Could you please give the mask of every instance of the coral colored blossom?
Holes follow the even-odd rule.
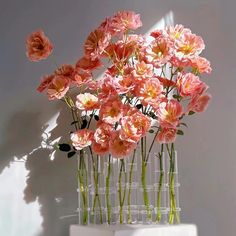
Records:
[[[73,80],[76,85],[80,86],[91,81],[92,77],[92,74],[90,70],[84,70],[80,68],[76,68],[74,71]]]
[[[191,33],[185,33],[180,39],[180,40],[175,41],[175,56],[180,59],[184,59],[187,58],[189,59],[194,57],[200,54],[205,47],[205,45],[203,40],[201,37]]]
[[[174,128],[167,128],[163,127],[165,128],[161,128],[161,130],[158,134],[156,138],[156,141],[160,143],[172,143],[174,142],[176,138],[177,130]]]
[[[172,46],[170,41],[168,38],[164,37],[160,37],[155,40],[154,40],[148,45],[146,49],[147,57],[148,62],[153,64],[156,67],[160,67],[162,66],[169,61],[173,54]]]
[[[203,112],[207,109],[209,102],[211,98],[211,95],[207,94],[204,94],[196,96],[193,98],[192,99],[188,105],[187,110],[187,112],[191,111],[196,112]]]
[[[37,89],[37,91],[41,93],[42,92],[46,89],[47,89],[50,84],[55,76],[56,75],[51,75],[47,76],[43,77],[43,78],[40,84]]]
[[[56,75],[61,75],[67,77],[71,79],[73,78],[74,71],[74,67],[72,65],[68,65],[67,64],[60,66],[55,72]]]
[[[76,150],[82,150],[82,149],[91,145],[93,140],[93,131],[86,129],[81,129],[83,130],[79,130],[76,132],[71,134],[71,138],[72,144]]]
[[[119,99],[120,98],[115,98],[117,99],[111,99],[107,101],[101,105],[99,113],[99,117],[106,123],[114,125],[115,123],[119,121],[122,116],[122,108],[123,104],[122,103]]]
[[[49,100],[59,99],[63,98],[69,89],[69,86],[70,82],[68,78],[63,76],[60,76],[56,75],[52,80],[48,87],[47,92],[47,93]]]
[[[133,75],[136,79],[151,78],[153,75],[153,66],[152,64],[148,64],[143,61],[141,62],[136,64],[135,68],[132,73]]]
[[[134,30],[142,26],[142,23],[140,19],[140,15],[132,11],[120,11],[116,13],[112,19],[111,17],[110,28],[115,32],[120,33],[124,32],[128,30]]]
[[[99,59],[95,59],[93,60],[89,57],[84,56],[84,57],[81,58],[77,61],[76,66],[78,68],[80,68],[86,70],[92,70],[102,67],[102,63]]]
[[[52,52],[53,48],[52,44],[42,30],[41,30],[34,32],[27,38],[26,43],[27,52],[26,53],[29,60],[34,61],[36,62],[47,58]]]
[[[135,95],[141,100],[144,105],[148,105],[147,104],[151,105],[155,105],[155,103],[157,103],[163,91],[163,87],[159,81],[158,79],[148,79],[143,82],[139,83],[138,83],[134,90],[135,91]]]
[[[105,49],[108,45],[110,41],[111,37],[111,36],[109,33],[99,29],[97,29],[89,34],[89,35],[85,42],[84,47],[85,55],[93,60],[100,58],[103,53]]]
[[[144,137],[149,129],[151,124],[151,119],[140,112],[139,111],[130,116],[126,116],[121,119],[121,124],[120,137],[122,140],[126,140],[130,142],[134,142],[135,143],[139,141],[141,137]]]
[[[112,156],[112,157],[117,158],[121,158],[128,157],[136,147],[137,146],[136,143],[130,142],[126,141],[128,140],[123,140],[120,138],[120,134],[119,131],[114,131],[111,136],[110,143],[109,142],[110,148],[110,152]]]
[[[95,95],[88,93],[83,93],[85,94],[81,94],[77,95],[76,100],[76,107],[81,110],[92,111],[90,110],[98,109],[100,105],[98,99]]]
[[[203,82],[199,79],[199,77],[191,73],[178,73],[177,82],[177,88],[179,92],[179,93],[182,97],[191,96],[191,97],[196,95],[197,94],[201,94],[205,91],[207,90],[208,86]]]
[[[95,154],[100,155],[104,155],[108,153],[109,151],[109,142],[104,144],[97,143],[96,141],[93,141],[92,146],[92,150]]]
[[[159,122],[162,127],[171,128],[175,128],[179,123],[179,119],[183,114],[183,109],[181,104],[177,101],[173,99],[170,100],[164,99],[160,102],[157,111],[156,109],[156,113],[158,117]]]
[[[192,58],[190,63],[191,67],[197,71],[197,72],[201,73],[205,73],[210,74],[212,70],[211,65],[210,67],[210,62],[206,59],[202,57],[198,56],[193,58]]]

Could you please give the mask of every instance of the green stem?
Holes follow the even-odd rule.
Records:
[[[111,156],[109,153],[108,162],[107,170],[108,174],[107,172],[106,183],[106,198],[107,214],[107,219],[109,225],[111,222],[111,210],[110,195],[110,184],[111,168]]]
[[[132,183],[133,173],[133,169],[135,158],[136,148],[133,153],[133,157],[132,158],[130,170],[129,175],[129,182],[128,197],[128,223],[130,224],[132,223],[131,210],[131,197]]]
[[[124,171],[125,180],[125,184],[127,180],[127,175],[125,169],[125,164],[123,158],[121,161],[121,165],[119,175],[118,185],[119,185],[118,191],[119,197],[120,209],[119,216],[121,225],[123,222],[123,208],[125,200],[126,192],[126,186],[124,186],[123,197],[122,194],[122,174]]]
[[[175,186],[175,165],[175,152],[174,143],[172,143],[171,146],[171,151],[168,144],[166,144],[167,149],[169,156],[170,167],[169,168],[169,196],[170,206],[170,210],[168,218],[168,222],[171,224],[178,223],[180,223],[180,220],[179,213],[176,207],[176,203]]]
[[[156,221],[159,222],[161,221],[161,215],[162,217],[161,210],[161,193],[163,185],[164,170],[163,169],[163,149],[164,145],[162,143],[161,145],[161,150],[159,154],[158,155],[160,168],[160,172],[158,188],[157,197],[157,214]]]
[[[87,224],[88,222],[88,198],[87,181],[87,174],[86,165],[84,161],[83,151],[80,151],[80,162],[79,166],[80,166],[78,171],[78,175],[80,186],[79,185],[80,191],[83,206],[82,204],[83,217],[82,224]]]

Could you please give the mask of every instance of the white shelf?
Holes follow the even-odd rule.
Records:
[[[195,225],[189,224],[181,224],[179,225],[127,225],[107,226],[103,225],[91,226],[87,226],[71,225],[70,228],[70,236],[197,236],[197,229]]]

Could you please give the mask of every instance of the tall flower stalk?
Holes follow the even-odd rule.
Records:
[[[157,222],[161,222],[162,216],[161,206],[162,198],[162,193],[164,185],[164,177],[163,160],[163,149],[164,145],[162,143],[161,145],[161,149],[159,153],[158,152],[159,166],[160,171],[159,174],[159,181],[157,191],[157,196],[156,203],[157,211],[156,220]]]
[[[174,143],[172,143],[170,148],[168,144],[166,144],[167,150],[169,157],[169,180],[168,184],[169,190],[169,207],[170,207],[169,211],[168,222],[171,224],[176,223],[180,223],[180,219],[179,212],[176,205],[176,201],[175,186],[175,173],[176,175],[175,158],[176,158],[175,153]]]
[[[106,200],[107,216],[107,221],[109,225],[111,222],[111,210],[110,193],[110,183],[111,173],[113,170],[112,171],[111,160],[111,155],[109,155],[108,158],[107,170],[106,183],[105,196]]]

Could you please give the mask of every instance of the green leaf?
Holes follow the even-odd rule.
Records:
[[[182,98],[181,97],[180,95],[176,94],[175,95],[174,93],[173,98],[178,99]]]
[[[149,111],[149,116],[153,118],[154,119],[156,119],[158,117],[154,114],[156,113],[150,112]]]
[[[155,130],[151,129],[150,128],[149,133],[154,133],[154,131]]]
[[[69,152],[71,149],[70,145],[65,143],[61,143],[63,144],[58,144],[58,147],[60,151]]]
[[[76,154],[76,151],[72,151],[68,153],[67,156],[69,158],[70,158]]]
[[[189,111],[188,115],[192,115],[196,113],[193,111]]]
[[[182,123],[179,124],[188,128],[187,124],[182,122]]]
[[[85,129],[87,126],[87,122],[88,124],[87,120],[83,120],[82,122],[81,129]]]
[[[136,105],[137,110],[138,109],[140,109],[144,106],[141,104],[140,104]]]
[[[184,135],[184,132],[181,130],[177,130],[177,134],[180,135]]]
[[[70,125],[74,125],[74,124],[78,123],[78,121],[74,121],[70,123],[72,124]]]
[[[94,115],[94,119],[97,121],[99,121],[99,116],[98,115]]]

